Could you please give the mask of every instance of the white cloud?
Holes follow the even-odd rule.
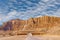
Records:
[[[43,0],[41,1],[47,2],[50,0]]]
[[[60,9],[58,10],[54,13],[55,16],[60,17]]]
[[[0,22],[5,22],[5,21],[11,20],[11,19],[14,19],[14,18],[27,19],[31,17],[39,17],[39,16],[48,15],[48,16],[59,16],[60,17],[60,11],[59,11],[60,9],[55,12],[54,11],[46,11],[46,9],[48,9],[49,6],[54,6],[55,7],[55,5],[54,4],[58,4],[57,2],[54,2],[55,0],[41,0],[44,1],[45,3],[42,2],[39,2],[39,4],[35,4],[36,6],[33,7],[29,7],[29,6],[24,6],[27,7],[27,9],[30,9],[26,11],[20,11],[20,12],[18,12],[16,10],[14,10],[10,12],[7,15],[0,14]],[[9,7],[13,7],[14,9],[18,9],[17,8],[13,6],[13,3],[9,3],[10,5]],[[30,5],[35,3],[31,3],[32,2],[26,1],[26,3]],[[50,12],[53,13],[53,14],[47,14],[50,13]],[[50,1],[50,2],[47,2],[47,1]],[[14,0],[18,4],[16,1]],[[16,17],[17,15],[18,17]],[[11,1],[13,1],[11,0]],[[8,7],[7,8],[8,9]],[[33,9],[35,9],[33,10]],[[53,14],[55,14],[53,15]],[[22,2],[21,2],[22,3]],[[47,2],[47,3],[46,2]],[[54,3],[53,2],[54,2]],[[53,3],[53,4],[52,3]],[[23,9],[22,9],[23,10]]]
[[[7,16],[13,16],[17,14],[17,11],[13,10],[15,11],[11,11],[10,14],[9,12]]]
[[[13,12],[8,13],[8,15],[0,14],[0,22],[4,22],[9,20],[13,18],[13,16],[14,18],[17,13],[16,11],[11,11]]]

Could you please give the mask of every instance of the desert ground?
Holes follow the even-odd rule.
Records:
[[[20,36],[16,36],[4,37],[0,37],[0,40],[60,40],[60,36],[54,35],[35,35],[31,36],[25,35],[18,35]]]

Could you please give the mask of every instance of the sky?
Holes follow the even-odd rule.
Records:
[[[2,23],[13,19],[14,19],[18,18],[23,20],[27,20],[27,19],[36,17],[45,16],[55,16],[60,17],[60,0],[0,0],[0,25],[4,24]]]

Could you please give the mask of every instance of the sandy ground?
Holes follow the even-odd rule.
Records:
[[[19,35],[20,36],[0,37],[0,40],[37,40],[38,39],[38,40],[60,40],[60,36],[57,36],[57,35],[43,35],[42,37],[41,35],[34,35],[35,36],[30,37],[26,35]],[[31,38],[29,39],[29,38]],[[27,39],[28,38],[28,39]]]

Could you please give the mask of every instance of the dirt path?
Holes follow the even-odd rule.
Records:
[[[37,38],[39,38],[41,40],[60,40],[60,36],[50,35],[38,36],[40,35],[35,35],[32,37]],[[26,40],[27,36],[25,35],[19,35],[21,36],[17,36],[5,37],[0,38],[0,40]]]
[[[22,36],[17,36],[5,37],[0,38],[0,40],[24,40],[25,38],[25,36],[21,35]]]

